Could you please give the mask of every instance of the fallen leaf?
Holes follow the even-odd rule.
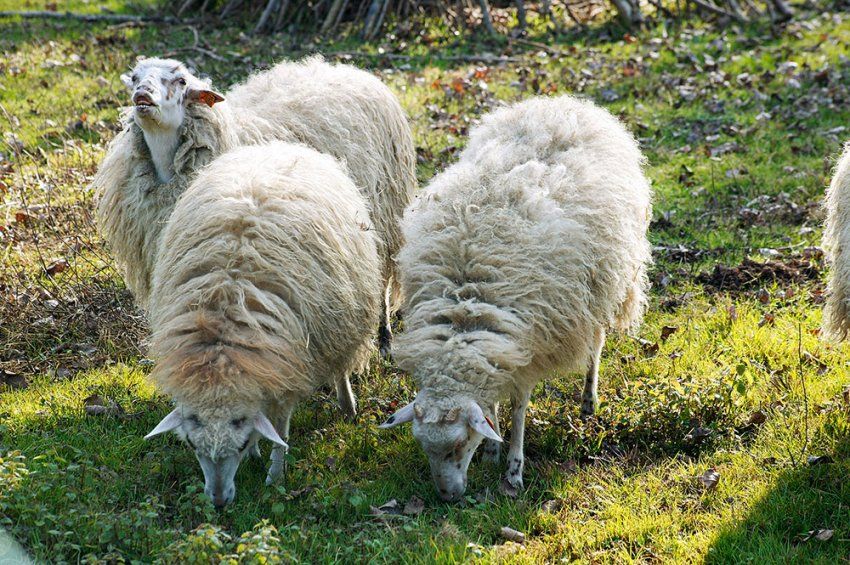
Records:
[[[699,481],[703,486],[706,491],[711,491],[715,489],[720,479],[720,475],[714,468],[710,468],[701,475],[699,477]]]
[[[69,265],[66,259],[60,259],[55,261],[46,267],[45,271],[48,276],[53,276],[66,270]]]
[[[403,510],[403,514],[413,516],[417,516],[423,512],[425,507],[423,499],[419,498],[420,497],[414,495],[410,499],[405,506]]]
[[[521,544],[524,544],[526,538],[525,534],[509,527],[502,527],[500,531],[501,536],[506,540]]]
[[[810,466],[822,465],[829,464],[833,463],[833,459],[828,455],[823,455],[819,456],[812,456],[808,457],[807,461]]]
[[[678,326],[664,325],[661,330],[661,335],[660,337],[662,342],[664,342],[672,335],[678,331]]]
[[[511,484],[507,480],[503,478],[500,484],[500,491],[506,496],[510,498],[517,498],[518,494],[518,490]]]
[[[558,499],[552,499],[544,502],[541,506],[541,510],[544,512],[553,514],[558,512],[563,506],[563,501]]]
[[[23,389],[27,387],[28,383],[27,379],[23,376],[13,372],[2,370],[0,370],[0,385],[4,385],[14,389]]]
[[[748,425],[760,425],[764,423],[767,419],[767,415],[761,410],[756,410],[750,417],[748,421]]]
[[[811,530],[803,534],[797,535],[795,541],[800,542],[807,542],[813,539],[820,541],[829,541],[834,535],[834,530],[828,529],[814,529],[816,530]]]
[[[646,357],[653,357],[658,353],[659,349],[659,344],[643,339],[637,339]]]

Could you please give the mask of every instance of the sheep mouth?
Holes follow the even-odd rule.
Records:
[[[147,109],[152,108],[157,106],[149,96],[145,95],[137,95],[133,100],[135,107],[141,109]]]

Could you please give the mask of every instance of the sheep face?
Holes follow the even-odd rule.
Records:
[[[178,407],[163,419],[155,429],[147,435],[146,439],[168,431],[173,431],[193,449],[202,469],[205,480],[205,492],[211,499],[216,507],[222,507],[233,501],[236,492],[235,475],[241,461],[247,453],[256,451],[259,438],[264,437],[281,446],[286,447],[286,443],[281,439],[268,419],[262,412],[256,412],[253,416],[228,414],[224,415],[199,413],[186,407]]]
[[[121,75],[121,79],[130,91],[132,96],[134,121],[146,132],[169,131],[176,131],[183,122],[186,106],[191,103],[204,103],[211,107],[216,103],[225,100],[222,96],[210,89],[209,84],[191,74],[181,62],[175,60],[151,58],[140,61],[130,73]]]
[[[501,438],[479,404],[472,398],[454,399],[455,406],[447,410],[430,402],[420,393],[416,400],[398,411],[379,427],[388,428],[409,421],[413,421],[413,434],[424,450],[429,460],[432,477],[440,497],[447,501],[458,501],[466,490],[468,468],[474,452],[484,439],[490,439],[502,442]]]

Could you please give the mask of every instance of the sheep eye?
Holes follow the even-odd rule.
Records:
[[[138,76],[134,74],[131,78],[134,83],[138,81]]]
[[[241,418],[233,419],[231,422],[232,426],[237,428],[242,426],[245,422],[247,418],[243,417]]]
[[[184,86],[186,85],[186,81],[184,78],[180,77],[179,76],[176,80],[176,82],[182,86]]]
[[[200,420],[197,415],[191,415],[187,417],[187,421],[188,420],[196,426],[200,427],[202,424]]]

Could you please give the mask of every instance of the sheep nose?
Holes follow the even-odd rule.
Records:
[[[448,502],[454,502],[460,499],[460,498],[463,493],[463,489],[448,489],[441,487],[438,490],[439,495],[442,500]]]

